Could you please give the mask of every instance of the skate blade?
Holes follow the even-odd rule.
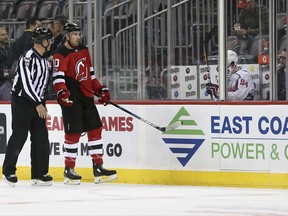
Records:
[[[6,179],[4,175],[3,177],[3,181],[7,183],[9,185],[13,187],[17,186],[16,185],[16,183],[11,182]]]
[[[34,186],[51,186],[53,184],[52,181],[45,181],[47,182],[36,179],[32,179],[31,185]]]
[[[81,181],[82,180],[75,180],[67,178],[64,178],[64,184],[69,185],[80,185]]]
[[[95,184],[105,183],[110,182],[117,179],[118,178],[117,174],[112,174],[114,175],[107,176],[103,176],[95,177],[94,180]]]

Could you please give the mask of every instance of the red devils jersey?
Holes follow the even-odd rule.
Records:
[[[63,89],[70,89],[67,82],[67,78],[71,80],[78,81],[80,84],[80,89],[83,94],[88,97],[93,97],[94,95],[92,80],[97,78],[94,75],[94,71],[91,60],[90,54],[88,48],[80,44],[77,49],[68,49],[65,45],[58,48],[55,52],[53,56],[53,64],[54,68],[53,73],[53,83],[54,89],[57,93]]]

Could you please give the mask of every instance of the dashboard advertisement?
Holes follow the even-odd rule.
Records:
[[[105,106],[97,105],[103,124],[104,161],[107,166],[126,169],[178,170],[201,171],[237,171],[283,173],[288,173],[288,126],[287,105],[251,105],[189,104],[185,105],[181,104],[156,104],[150,105],[121,105],[126,109],[157,125],[165,127],[177,121],[182,121],[183,125],[175,129],[164,132],[160,131],[112,106]],[[49,114],[47,121],[50,143],[50,167],[62,167],[64,162],[62,147],[64,140],[64,133],[60,107],[56,104],[47,104]],[[8,141],[11,134],[11,113],[9,104],[1,104],[1,144],[0,161],[3,162],[7,142],[2,142],[4,139]],[[76,163],[78,167],[91,167],[91,159],[88,154],[87,143],[87,137],[84,133],[80,141]],[[29,136],[19,157],[18,165],[30,166],[30,147]]]

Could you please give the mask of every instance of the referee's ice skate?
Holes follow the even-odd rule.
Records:
[[[52,184],[53,177],[47,174],[46,174],[42,176],[41,177],[32,179],[31,185],[34,186],[51,186]]]
[[[103,168],[102,164],[94,164],[93,166],[94,180],[95,184],[107,182],[118,179],[117,178],[117,174],[116,170],[108,170],[104,168]]]
[[[64,184],[73,185],[79,185],[81,182],[82,177],[75,172],[74,168],[70,167],[65,167],[64,174]]]
[[[8,175],[4,175],[3,173],[3,181],[9,184],[10,186],[15,187],[15,186],[18,181],[18,179],[16,175],[14,174]]]

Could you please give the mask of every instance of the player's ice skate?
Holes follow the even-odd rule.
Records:
[[[31,185],[34,186],[50,186],[54,183],[52,183],[53,177],[49,176],[51,175],[46,174],[41,177],[36,179],[32,179]]]
[[[116,170],[108,170],[104,168],[103,167],[101,164],[94,164],[93,166],[94,180],[95,184],[107,182],[118,179],[117,178],[117,174]]]
[[[71,185],[79,185],[81,183],[81,179],[82,177],[76,173],[74,169],[70,167],[65,167],[64,174],[64,184]]]
[[[16,184],[18,180],[17,176],[14,174],[10,174],[12,175],[3,175],[3,181],[9,184],[10,186],[15,187]]]

